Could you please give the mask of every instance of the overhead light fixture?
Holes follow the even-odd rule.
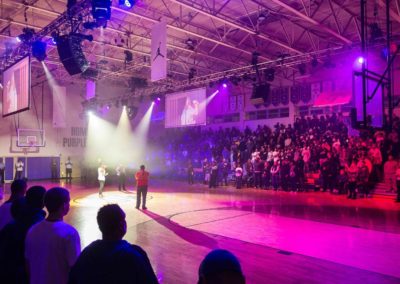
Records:
[[[379,40],[383,38],[383,33],[381,29],[377,23],[373,23],[369,25],[370,31],[370,40],[373,42]]]
[[[95,21],[91,21],[83,23],[83,27],[86,29],[88,29],[92,30],[99,27],[98,23]]]
[[[263,13],[259,13],[261,14],[259,15],[257,21],[259,22],[257,23],[261,23],[263,22],[267,19],[267,15],[264,11]]]
[[[195,46],[197,42],[194,40],[190,38],[188,38],[185,42],[188,49],[190,50],[194,50]]]
[[[16,37],[16,40],[19,42],[28,43],[33,37],[35,33],[34,29],[26,27],[24,28],[23,29],[23,33]]]
[[[127,114],[129,119],[131,120],[135,118],[138,112],[138,107],[137,107],[133,105],[126,107]]]
[[[137,1],[135,0],[119,0],[119,6],[129,9],[133,8],[135,5]]]
[[[47,56],[46,53],[46,49],[47,45],[46,42],[38,41],[36,41],[32,43],[32,55],[40,62],[45,60]]]
[[[274,81],[275,75],[275,69],[273,68],[269,68],[264,71],[265,80],[267,81],[271,81],[270,82]]]
[[[92,0],[92,13],[93,17],[96,21],[98,27],[104,27],[104,29],[107,25],[107,21],[110,20],[111,16],[111,7],[112,1],[108,0]]]
[[[314,56],[311,62],[311,66],[314,68],[317,67],[318,63],[318,58],[317,60],[316,56]]]
[[[194,68],[190,68],[188,76],[188,80],[191,81],[195,76],[197,72],[198,71]]]
[[[125,58],[125,63],[127,63],[133,61],[133,54],[132,52],[128,50],[124,50]]]
[[[59,35],[60,36],[58,32],[57,31],[53,31],[51,34],[51,39],[52,43],[56,45],[59,39]]]
[[[305,75],[306,71],[306,64],[304,63],[302,63],[298,65],[298,69],[300,74],[303,75]]]

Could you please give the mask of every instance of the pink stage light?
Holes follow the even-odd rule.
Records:
[[[222,86],[223,88],[227,88],[227,84],[225,83],[223,83]]]

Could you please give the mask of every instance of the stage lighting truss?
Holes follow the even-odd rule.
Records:
[[[149,96],[154,93],[163,94],[181,91],[187,89],[196,88],[206,86],[215,87],[216,83],[222,84],[224,78],[229,80],[233,84],[238,83],[236,78],[241,78],[242,81],[254,81],[256,73],[255,69],[255,65],[250,65],[241,67],[230,70],[214,73],[203,76],[196,76],[190,80],[188,79],[184,81],[173,81],[169,84],[159,84],[151,86],[145,89],[139,90],[138,89],[134,96]],[[328,58],[335,52],[339,52],[343,49],[340,47],[335,47],[327,49],[316,51],[305,54],[289,56],[285,57],[283,63],[281,57],[278,57],[277,59],[259,63],[256,65],[260,72],[272,68],[276,71],[274,75],[276,75],[277,67],[282,68],[296,68],[301,64],[305,64],[312,63],[316,60],[323,60]]]
[[[60,15],[54,20],[46,26],[40,30],[33,33],[31,37],[29,38],[29,42],[34,42],[41,39],[50,34],[54,31],[58,30],[63,27],[66,23],[70,23],[72,18],[76,17],[78,15],[82,15],[86,13],[91,6],[92,2],[91,0],[83,0],[75,4],[72,2],[72,6]],[[31,50],[31,45],[23,43],[21,39],[21,44],[14,48],[12,53],[9,58],[5,62],[4,59],[1,63],[1,70],[4,70],[11,66],[17,62],[22,58],[30,54]],[[22,39],[27,39],[24,35]]]

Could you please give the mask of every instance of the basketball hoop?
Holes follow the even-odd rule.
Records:
[[[28,148],[23,148],[23,154],[26,155],[27,155],[28,152]]]

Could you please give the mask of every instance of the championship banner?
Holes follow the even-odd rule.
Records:
[[[53,98],[53,127],[56,128],[65,128],[67,127],[66,116],[66,87],[58,86],[57,85],[52,88]]]
[[[151,81],[156,81],[164,79],[167,77],[167,60],[166,31],[166,23],[162,22],[154,25],[152,29],[151,53]]]

